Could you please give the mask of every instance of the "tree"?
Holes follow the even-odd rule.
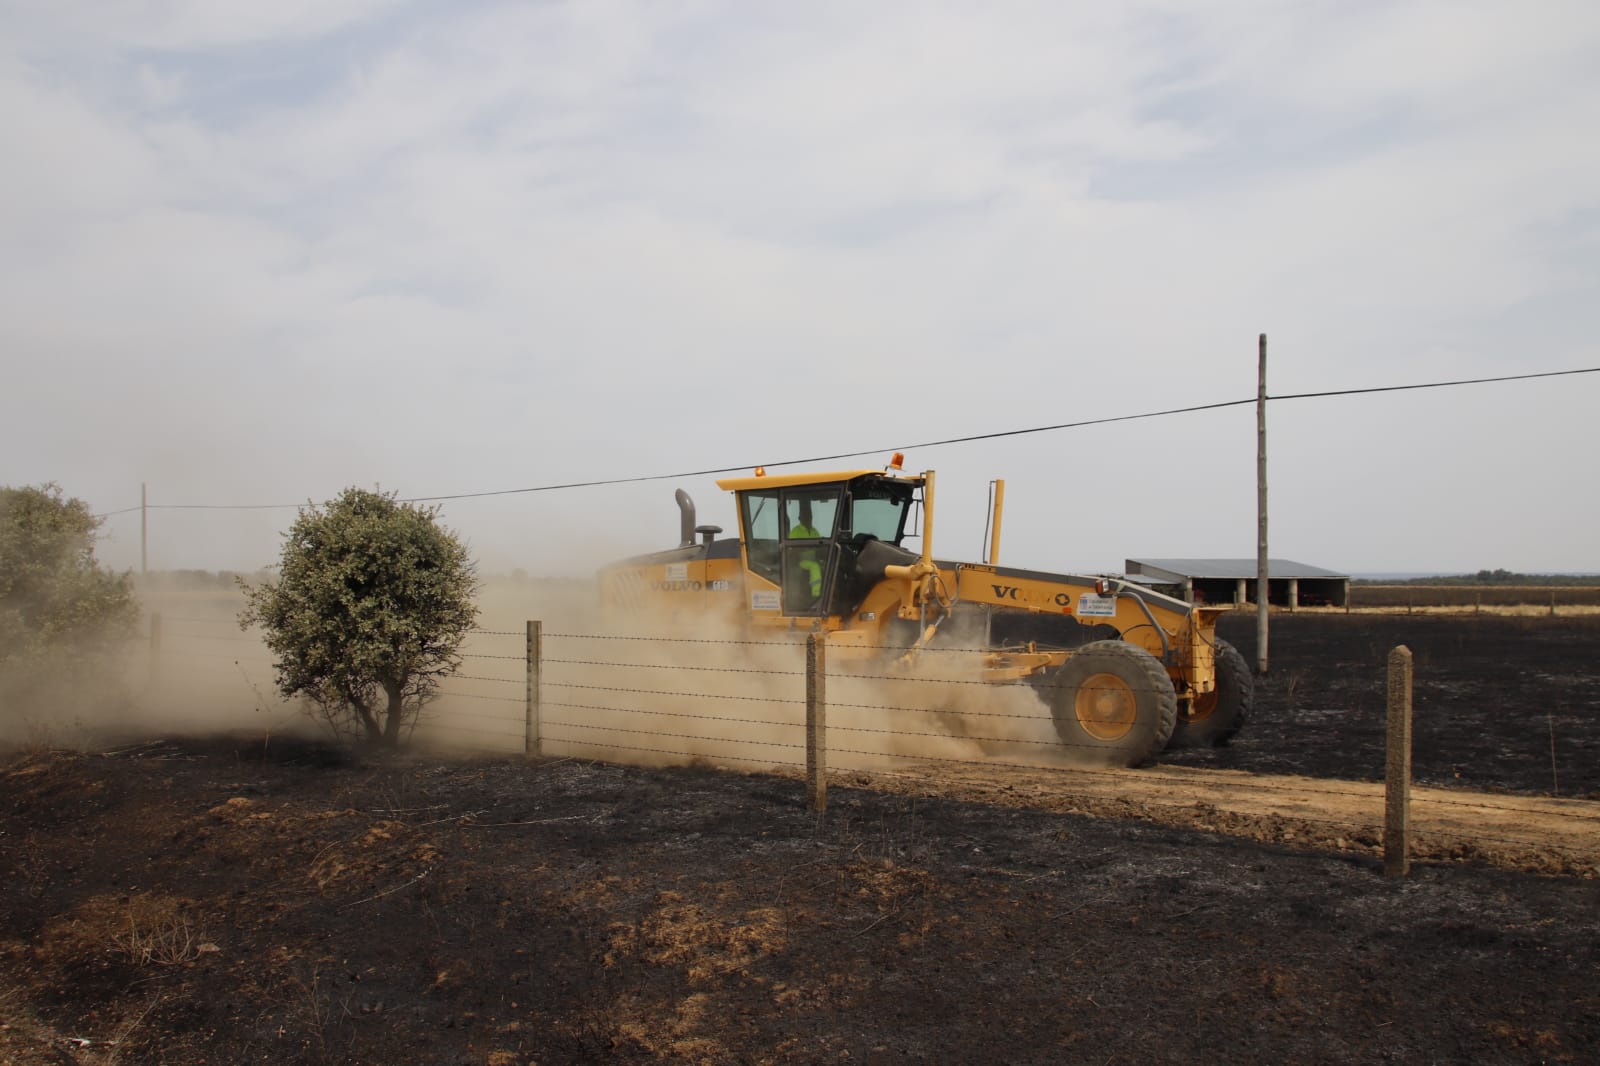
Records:
[[[140,613],[129,576],[104,570],[93,555],[100,522],[82,500],[64,497],[58,485],[47,484],[35,487],[0,487],[0,742],[21,739],[25,731],[36,741],[50,739],[54,726],[121,712],[113,655],[133,633]]]
[[[397,747],[403,729],[436,694],[439,680],[460,666],[459,648],[478,616],[473,597],[479,585],[465,546],[436,520],[438,509],[398,503],[393,495],[350,488],[320,508],[306,507],[286,534],[276,581],[253,586],[241,580],[248,606],[239,614],[242,629],[259,623],[275,659],[277,688],[285,697],[308,696],[332,728],[353,731],[375,746]]]
[[[94,557],[94,545],[100,522],[82,500],[64,497],[58,485],[46,484],[35,487],[0,487],[0,664],[9,666],[39,662],[55,654],[74,658],[103,651],[131,635],[140,614],[129,575],[105,571]]]

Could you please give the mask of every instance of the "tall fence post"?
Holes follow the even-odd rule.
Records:
[[[1409,870],[1409,811],[1411,760],[1413,657],[1408,647],[1400,644],[1391,651],[1388,661],[1388,698],[1384,846],[1384,873],[1389,876],[1405,876]]]
[[[161,636],[161,614],[157,612],[151,612],[150,617],[149,640],[149,663],[147,683],[147,687],[153,691],[159,684],[160,678]]]
[[[826,656],[824,640],[816,632],[807,637],[806,656],[806,757],[808,804],[810,811],[823,812],[826,806],[825,723],[826,712],[825,691]]]
[[[1270,577],[1269,568],[1266,409],[1268,398],[1266,380],[1267,348],[1267,335],[1263,332],[1259,337],[1257,417],[1258,446],[1257,465],[1258,539],[1257,566],[1257,608],[1256,623],[1257,655],[1256,674],[1266,676],[1269,666],[1268,648],[1270,609]]]
[[[541,717],[540,698],[540,683],[542,648],[542,622],[529,619],[526,624],[526,681],[525,704],[525,755],[535,758],[541,754],[540,721]]]

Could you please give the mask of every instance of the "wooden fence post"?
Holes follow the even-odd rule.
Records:
[[[149,643],[149,663],[147,685],[149,689],[153,690],[159,685],[160,677],[161,635],[161,613],[151,611],[150,618]]]
[[[526,623],[526,680],[525,703],[525,755],[535,758],[541,754],[540,716],[540,680],[542,649],[542,622],[529,619]]]
[[[1388,661],[1388,697],[1384,845],[1384,873],[1389,876],[1405,876],[1409,870],[1409,802],[1411,767],[1413,660],[1409,647],[1400,644],[1391,651]]]
[[[826,663],[825,643],[819,634],[813,633],[807,637],[806,656],[806,759],[808,803],[809,809],[821,813],[826,808],[825,685]]]

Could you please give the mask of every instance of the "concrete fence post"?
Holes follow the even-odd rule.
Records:
[[[826,761],[825,728],[826,710],[825,691],[826,657],[824,638],[815,633],[807,637],[806,656],[806,760],[808,809],[821,813],[826,808]]]
[[[1411,760],[1413,657],[1408,647],[1401,645],[1394,648],[1388,657],[1388,710],[1386,744],[1386,771],[1384,849],[1384,873],[1389,876],[1405,876],[1409,870],[1409,811]]]
[[[536,757],[542,754],[540,728],[541,713],[540,702],[540,687],[542,644],[542,622],[530,619],[526,623],[526,678],[525,701],[525,756]]]

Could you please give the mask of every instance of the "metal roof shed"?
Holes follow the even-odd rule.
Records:
[[[1126,573],[1132,577],[1140,577],[1152,584],[1170,586],[1173,593],[1191,602],[1206,603],[1259,603],[1257,592],[1257,560],[1251,559],[1162,558],[1164,559],[1126,559]],[[1285,559],[1268,559],[1268,603],[1292,608],[1304,605],[1346,606],[1349,601],[1350,576],[1330,570]]]

